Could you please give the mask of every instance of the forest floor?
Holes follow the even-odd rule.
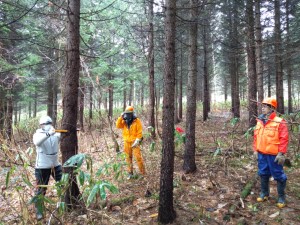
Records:
[[[182,143],[177,143],[175,153],[174,188],[174,206],[177,216],[173,224],[183,225],[204,224],[240,224],[275,225],[280,224],[293,225],[300,224],[300,166],[297,158],[299,149],[297,137],[293,135],[288,156],[291,160],[293,166],[285,168],[288,178],[286,193],[287,206],[281,210],[276,207],[276,180],[270,183],[271,197],[267,202],[257,203],[256,199],[259,194],[259,181],[256,175],[257,167],[252,158],[252,136],[245,135],[247,130],[245,121],[235,123],[230,118],[230,113],[214,112],[206,123],[197,117],[196,130],[196,159],[197,171],[192,174],[184,174],[182,170],[184,147]],[[84,210],[79,209],[60,215],[55,211],[56,203],[46,203],[46,211],[45,218],[38,224],[108,224],[158,224],[157,219],[159,196],[159,186],[161,155],[160,151],[161,146],[158,140],[154,149],[150,149],[150,139],[146,137],[142,145],[142,152],[146,165],[147,175],[133,179],[127,180],[125,171],[117,180],[112,173],[103,174],[101,178],[114,184],[120,191],[116,194],[108,193],[103,209],[100,201],[93,203]],[[18,144],[8,148],[12,155],[2,155],[0,171],[1,192],[0,197],[0,224],[36,224],[35,218],[34,207],[28,203],[34,194],[33,188],[26,182],[25,176],[34,184],[34,170],[32,166],[16,166],[9,179],[7,173],[11,161],[21,162],[14,157],[15,152],[30,152],[31,142],[26,139],[21,148]],[[90,154],[93,160],[94,171],[106,164],[124,161],[116,153],[108,131],[108,126],[101,131],[83,132],[79,133],[80,152]],[[252,181],[253,185],[248,196],[241,199],[241,193]],[[56,189],[48,187],[47,197],[56,200]],[[34,165],[34,154],[22,158],[28,160],[28,165]],[[116,130],[117,137],[122,149],[120,131]],[[175,126],[184,129],[185,125],[183,122]],[[125,170],[125,165],[118,169]],[[49,183],[53,186],[53,180]]]

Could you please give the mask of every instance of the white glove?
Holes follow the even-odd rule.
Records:
[[[275,162],[279,163],[278,164],[283,166],[285,162],[285,157],[283,153],[279,152],[276,157],[274,161]]]
[[[133,148],[138,146],[140,142],[140,139],[136,139],[132,145],[131,147]]]
[[[51,127],[48,132],[48,133],[45,134],[48,136],[50,136],[55,134],[55,130],[54,127]]]

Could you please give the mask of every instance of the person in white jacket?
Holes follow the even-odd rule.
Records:
[[[39,122],[40,126],[40,130],[38,128],[33,136],[33,142],[36,147],[36,154],[35,173],[36,181],[37,185],[48,185],[50,177],[51,175],[56,181],[60,181],[62,176],[62,167],[58,160],[59,143],[60,139],[60,133],[56,133],[54,128],[52,125],[52,119],[48,116],[41,117]],[[36,212],[36,216],[37,220],[41,220],[43,217],[43,206],[40,200],[35,202]],[[46,188],[38,186],[36,192],[36,196],[41,195],[46,195]],[[35,199],[39,199],[38,197]]]

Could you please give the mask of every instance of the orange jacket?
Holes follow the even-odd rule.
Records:
[[[136,138],[141,139],[142,137],[142,124],[139,118],[135,118],[132,123],[129,129],[126,123],[123,119],[122,117],[119,117],[116,122],[116,127],[119,128],[123,129],[122,135],[125,142],[131,142],[135,141]]]
[[[265,125],[260,119],[257,119],[257,123],[256,127],[254,131],[254,138],[253,147],[254,151],[257,151],[264,154],[277,155],[278,153],[279,152],[286,153],[288,144],[288,130],[287,126],[285,122],[282,118],[278,117],[277,117],[275,112],[273,112],[270,116],[268,120]]]

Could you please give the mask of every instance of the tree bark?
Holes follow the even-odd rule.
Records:
[[[258,98],[258,102],[262,102],[264,98],[263,76],[263,72],[262,55],[262,33],[261,20],[260,22],[261,17],[260,8],[261,0],[255,0],[255,47],[256,53],[255,51],[256,57],[256,62],[257,82],[257,88]],[[258,114],[262,114],[261,108],[262,107],[258,107]]]
[[[85,91],[85,84],[82,83],[81,89],[80,87],[79,90],[78,96],[79,102],[79,111],[78,115],[79,125],[81,131],[84,131],[84,107]]]
[[[89,120],[91,121],[93,118],[93,86],[92,84],[89,88],[89,93],[90,91],[89,95],[90,99],[89,100]]]
[[[290,38],[290,18],[289,20],[290,12],[290,8],[291,8],[290,4],[290,0],[286,0],[286,6],[285,4],[286,10],[286,33],[287,31],[286,40],[286,45],[287,59],[285,62],[286,69],[287,73],[287,81],[288,87],[287,85],[288,91],[288,112],[290,115],[293,111],[292,102],[292,73],[291,62],[290,53],[291,49]]]
[[[109,82],[109,89],[108,93],[109,97],[107,98],[109,98],[108,105],[108,113],[109,117],[111,117],[112,119],[113,113],[113,95],[114,91],[113,89],[113,85],[111,81],[113,80],[113,76],[112,73],[110,73],[108,74]]]
[[[191,20],[189,36],[189,64],[188,62],[189,68],[188,78],[187,93],[187,100],[186,123],[186,139],[184,157],[183,169],[185,173],[190,173],[194,172],[197,168],[196,169],[195,156],[195,132],[196,110],[196,95],[197,73],[197,40],[198,26],[197,22],[198,12],[198,0],[190,0],[190,4],[191,10],[190,16]]]
[[[153,127],[152,131],[151,132],[151,137],[155,139],[155,89],[154,78],[155,73],[154,66],[154,36],[153,17],[153,1],[148,1],[149,17],[149,43],[148,58],[149,78],[149,99],[150,103],[149,114],[149,126]]]
[[[257,109],[257,101],[256,103],[257,95],[257,78],[256,74],[255,53],[254,28],[253,4],[253,0],[247,0],[246,6],[246,10],[247,32],[247,41],[246,45],[247,53],[248,75],[248,110],[249,114],[248,127],[252,127],[256,125]]]
[[[274,4],[275,14],[274,18],[275,22],[274,32],[275,38],[275,45],[274,43],[275,51],[275,60],[276,80],[276,96],[278,105],[276,110],[280,113],[284,114],[284,102],[283,85],[283,81],[282,60],[281,52],[282,52],[281,46],[282,42],[281,37],[281,32],[280,28],[281,24],[280,19],[280,0],[274,0]]]
[[[203,48],[204,54],[203,58],[204,62],[203,69],[203,108],[203,121],[205,121],[208,119],[209,105],[209,82],[208,57],[208,45],[207,32],[208,32],[206,27],[208,22],[204,22],[206,23],[203,26]]]
[[[163,136],[162,145],[162,154],[160,178],[159,210],[158,213],[158,221],[162,223],[172,223],[176,217],[176,213],[173,204],[173,183],[174,161],[174,99],[175,77],[175,47],[176,25],[176,0],[166,0],[165,3],[166,14],[165,23],[165,49],[164,82],[163,111],[162,138]]]
[[[78,106],[78,94],[79,80],[80,58],[79,48],[80,40],[80,0],[68,0],[67,11],[68,25],[67,36],[68,34],[67,49],[67,58],[66,71],[64,77],[64,81],[63,86],[64,90],[63,101],[63,108],[62,129],[68,130],[68,132],[62,134],[61,144],[60,145],[62,153],[62,162],[64,163],[72,156],[78,154],[77,122]],[[64,168],[64,172],[69,173],[69,184],[68,188],[66,192],[65,199],[66,205],[70,208],[74,208],[78,204],[80,195],[79,190],[74,173],[73,172],[73,168]]]

